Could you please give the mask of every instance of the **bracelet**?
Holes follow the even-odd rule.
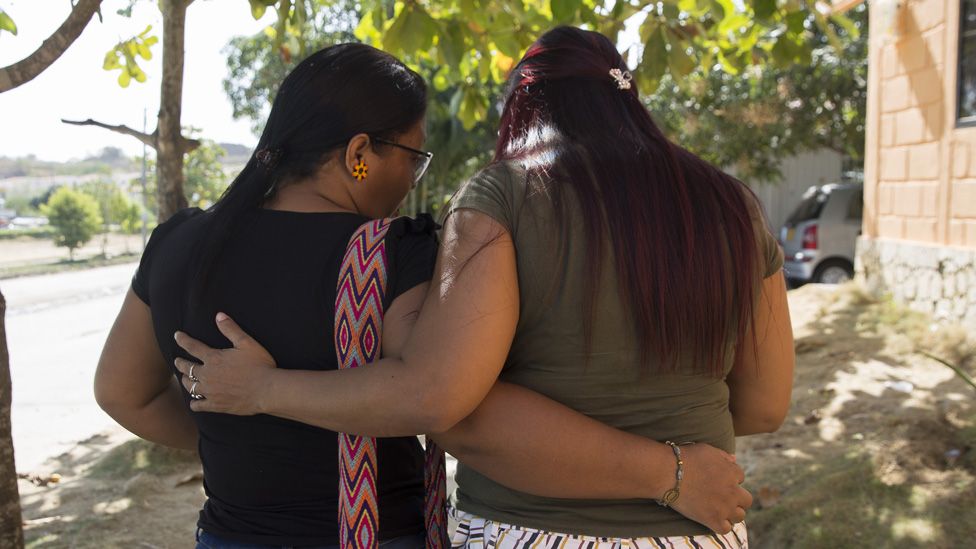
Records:
[[[661,500],[656,500],[659,505],[666,507],[671,507],[677,500],[680,494],[680,488],[683,477],[683,462],[680,447],[685,445],[694,444],[694,442],[675,443],[671,441],[667,441],[664,443],[670,446],[675,456],[677,465],[676,472],[676,482],[674,487],[665,492]]]

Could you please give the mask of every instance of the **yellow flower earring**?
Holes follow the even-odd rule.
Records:
[[[364,160],[361,157],[358,162],[354,167],[352,173],[353,177],[357,178],[357,181],[361,182],[367,178],[368,171],[368,167]]]

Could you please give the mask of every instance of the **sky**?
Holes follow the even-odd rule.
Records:
[[[33,154],[41,159],[59,161],[84,158],[108,146],[119,147],[131,156],[142,155],[142,144],[135,139],[98,128],[64,125],[60,119],[91,119],[115,125],[122,124],[142,130],[144,108],[147,114],[149,132],[153,131],[159,103],[162,47],[161,42],[152,47],[153,59],[139,63],[148,76],[146,83],[132,82],[128,88],[121,88],[117,82],[118,71],[102,70],[105,53],[117,43],[139,33],[152,24],[154,33],[161,38],[161,17],[154,1],[146,0],[137,3],[131,19],[119,16],[116,11],[129,5],[127,0],[105,0],[102,5],[103,23],[96,16],[67,52],[36,79],[0,95],[0,156],[15,157]],[[226,59],[221,51],[233,36],[257,33],[274,20],[269,13],[260,21],[254,21],[246,0],[197,0],[188,8],[182,124],[202,129],[201,136],[216,141],[253,146],[257,141],[247,120],[233,120],[230,103],[222,87],[222,80],[227,74]],[[64,21],[71,9],[70,0],[0,0],[0,5],[18,24],[18,36],[0,33],[0,66],[6,66],[29,55]]]

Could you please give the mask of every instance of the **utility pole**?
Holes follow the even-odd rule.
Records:
[[[141,179],[142,202],[141,221],[142,249],[145,250],[147,242],[147,214],[148,210],[147,193],[147,146],[143,142],[142,170]],[[147,111],[144,107],[143,133],[145,134],[147,129]]]

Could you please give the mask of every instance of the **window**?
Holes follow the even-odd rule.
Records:
[[[958,70],[957,117],[959,125],[976,125],[976,0],[962,0],[960,12],[960,32]]]
[[[805,197],[789,216],[786,222],[786,226],[793,227],[802,222],[814,220],[819,218],[829,197],[829,193],[818,190],[816,192]]]

